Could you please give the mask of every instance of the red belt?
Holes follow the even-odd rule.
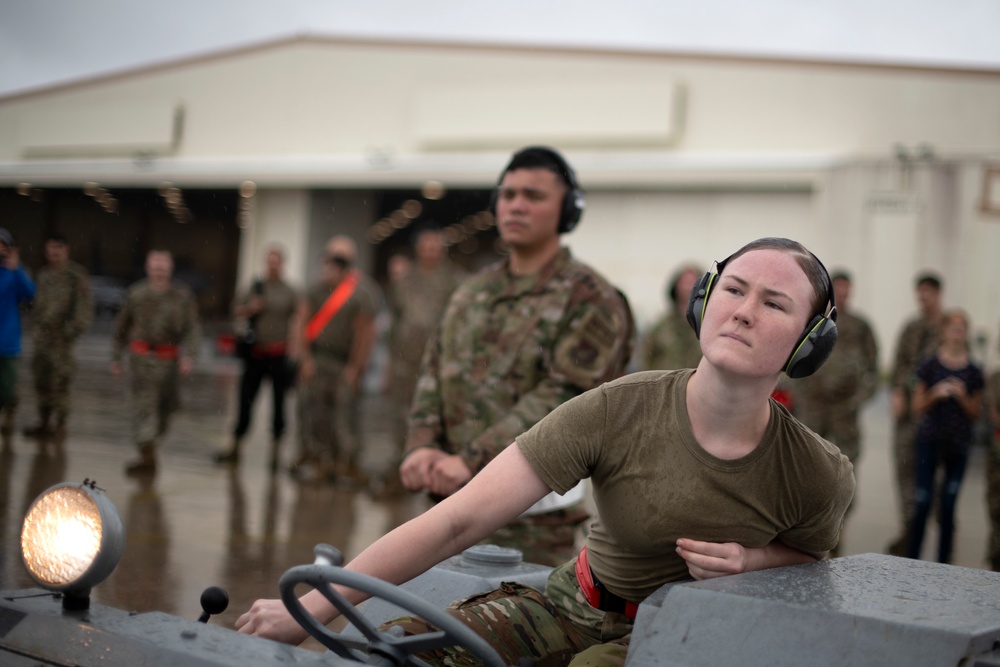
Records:
[[[287,352],[287,345],[285,341],[270,343],[254,344],[250,355],[254,358],[265,358],[285,356]]]
[[[147,342],[139,340],[134,340],[130,342],[130,351],[134,354],[142,356],[151,354],[160,359],[177,359],[179,355],[179,347],[175,345],[151,345]]]
[[[634,621],[638,610],[638,605],[619,596],[607,590],[596,577],[589,565],[586,546],[584,547],[577,558],[575,569],[577,581],[586,600],[592,607],[603,611],[621,613]]]

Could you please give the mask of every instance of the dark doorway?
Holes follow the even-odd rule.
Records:
[[[419,190],[382,190],[377,192],[378,220],[370,229],[369,238],[375,249],[375,276],[381,281],[385,281],[389,259],[398,254],[412,255],[413,243],[418,232],[427,227],[435,227],[442,230],[449,245],[449,258],[467,271],[473,272],[500,257],[499,240],[492,214],[489,210],[491,191],[479,189],[458,189],[443,193],[437,198],[429,198]]]
[[[55,188],[22,190],[0,187],[0,223],[14,234],[21,249],[22,262],[30,272],[35,273],[44,263],[44,240],[49,233],[57,233],[65,237],[71,246],[71,257],[89,271],[98,289],[119,290],[144,276],[143,266],[146,253],[153,248],[170,250],[174,254],[176,278],[188,284],[197,297],[201,316],[208,320],[227,318],[236,280],[240,230],[236,224],[238,195],[235,190],[189,189],[172,193],[169,198],[161,190],[134,188],[112,188],[105,190],[94,186],[83,189]]]

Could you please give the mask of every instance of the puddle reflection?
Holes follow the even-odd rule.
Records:
[[[335,545],[349,558],[390,529],[425,510],[427,502],[419,495],[377,500],[365,489],[347,489],[325,484],[296,482],[286,471],[269,472],[268,396],[260,396],[254,422],[265,426],[250,433],[239,468],[213,465],[210,454],[225,444],[232,423],[238,366],[225,360],[193,376],[183,389],[183,408],[174,419],[161,450],[163,466],[156,479],[144,481],[125,477],[121,464],[134,454],[129,438],[127,396],[120,378],[111,377],[104,365],[82,364],[75,383],[69,433],[61,445],[33,441],[17,433],[4,441],[0,456],[0,589],[34,587],[20,560],[20,521],[31,502],[45,489],[60,482],[94,479],[118,507],[126,527],[126,545],[117,571],[93,591],[96,602],[138,612],[160,611],[196,619],[200,614],[200,593],[211,584],[224,587],[230,595],[230,608],[210,621],[229,628],[257,597],[278,597],[277,581],[288,568],[312,561],[312,549],[319,541]],[[378,414],[385,409],[379,397],[366,398],[364,421],[375,426],[364,438],[369,471],[391,460],[391,444],[378,428],[389,422]],[[33,397],[22,382],[19,416],[34,415]],[[291,459],[295,441],[287,437],[283,456]],[[25,367],[22,378],[31,376]]]

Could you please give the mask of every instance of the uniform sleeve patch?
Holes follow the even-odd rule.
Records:
[[[594,380],[596,375],[600,376],[605,373],[608,364],[612,361],[618,340],[618,332],[621,328],[613,318],[597,310],[591,310],[578,327],[559,342],[556,349],[556,363],[565,373],[576,381],[589,386]]]

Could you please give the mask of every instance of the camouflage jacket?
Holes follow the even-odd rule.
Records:
[[[153,346],[165,346],[174,345],[182,348],[182,353],[192,359],[196,359],[200,342],[200,330],[195,299],[189,289],[175,282],[163,292],[153,290],[146,279],[131,286],[116,321],[113,342],[113,360],[120,361],[126,346],[133,341],[141,341]]]
[[[940,336],[940,321],[928,322],[919,317],[908,322],[900,336],[897,343],[894,366],[890,378],[890,385],[892,389],[903,389],[908,396],[916,382],[915,371],[920,362],[924,357],[934,354],[939,344]]]
[[[572,258],[565,248],[535,276],[514,276],[509,272],[507,259],[492,265],[463,283],[451,298],[436,337],[426,348],[408,426],[407,451],[429,445],[460,456],[475,474],[518,436],[568,399],[622,374],[631,353],[634,324],[626,298],[593,270]]]
[[[643,370],[671,370],[689,368],[696,368],[702,355],[699,340],[683,314],[673,311],[663,316],[644,336],[641,345],[641,362]]]
[[[86,269],[74,262],[69,262],[66,268],[62,269],[46,266],[39,271],[36,281],[36,292],[32,309],[32,316],[33,335],[36,343],[72,341],[90,326],[93,316],[93,303]]]
[[[808,424],[817,421],[806,416],[822,411],[839,410],[849,413],[855,413],[863,403],[874,395],[878,384],[878,354],[877,345],[870,325],[863,318],[844,312],[839,314],[837,321],[838,337],[831,355],[820,369],[813,375],[791,381],[790,387],[795,397],[796,412]]]

